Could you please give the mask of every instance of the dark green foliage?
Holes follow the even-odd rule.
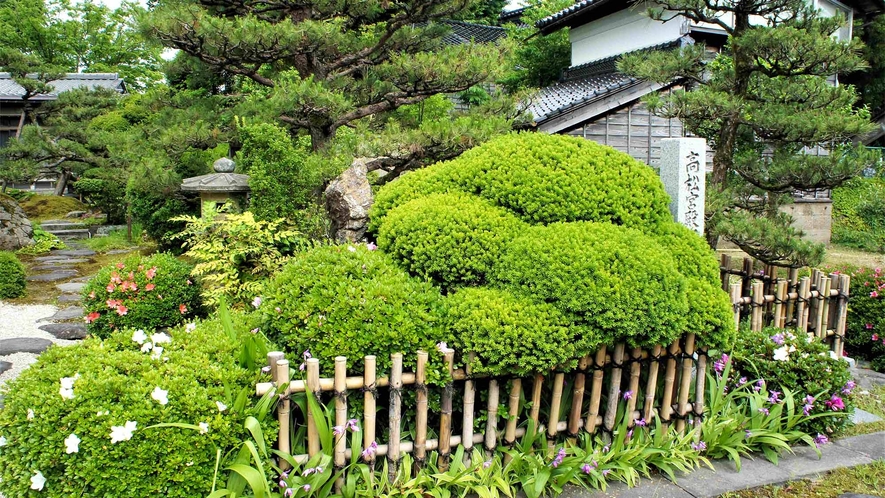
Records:
[[[573,4],[573,0],[529,0],[522,2],[526,7],[521,19],[529,27],[520,27],[513,25],[506,26],[508,37],[518,42],[512,57],[512,70],[507,73],[503,79],[503,84],[512,91],[524,88],[541,88],[554,83],[559,79],[563,70],[569,67],[571,60],[571,43],[569,39],[569,27],[544,35],[535,26],[536,22]]]
[[[474,374],[505,375],[527,375],[538,372],[546,373],[555,368],[569,369],[575,367],[576,359],[574,331],[580,329],[571,327],[572,322],[552,305],[544,303],[538,303],[505,290],[486,288],[464,288],[447,298],[455,350],[462,354],[462,359],[466,364],[468,353],[476,353],[476,360],[470,364]]]
[[[512,242],[507,248],[502,259],[493,269],[492,280],[504,286],[554,305],[562,312],[573,316],[576,324],[585,327],[575,344],[578,356],[593,353],[599,345],[625,341],[629,347],[646,347],[657,344],[668,344],[685,332],[689,304],[686,299],[686,283],[671,256],[662,250],[655,240],[634,229],[601,223],[576,222],[554,224],[544,227],[533,227]]]
[[[13,253],[6,251],[0,251],[0,298],[15,298],[24,295],[26,286],[26,275],[24,266]]]
[[[845,339],[847,352],[852,356],[874,361],[873,367],[880,371],[885,372],[885,317],[885,276],[881,268],[843,268],[839,270],[851,276],[850,297]]]
[[[83,290],[83,305],[86,315],[89,332],[100,337],[107,337],[112,331],[127,327],[150,329],[173,326],[203,313],[199,285],[192,280],[191,273],[193,266],[165,253],[159,253],[148,257],[131,257],[122,262],[102,268],[88,283]]]
[[[379,247],[399,262],[412,273],[438,283],[444,288],[460,284],[473,285],[483,284],[493,264],[498,261],[505,246],[524,229],[525,224],[507,211],[491,205],[480,198],[460,194],[434,194],[411,201],[390,211],[379,231],[378,238]]]
[[[832,238],[833,242],[876,252],[885,252],[885,179],[878,177],[866,178],[859,177],[851,180],[841,187],[833,190],[833,217]]]
[[[218,449],[223,456],[250,435],[242,428],[258,377],[255,372],[241,368],[238,361],[244,334],[249,335],[251,323],[238,314],[233,317],[239,336],[232,341],[222,330],[218,320],[198,324],[193,332],[178,328],[169,331],[171,342],[163,343],[161,356],[141,351],[142,345],[133,340],[133,329],[116,332],[103,342],[94,337],[71,347],[52,347],[17,379],[8,384],[0,417],[0,434],[8,443],[0,448],[0,491],[6,496],[31,496],[30,479],[38,470],[48,480],[40,495],[52,497],[87,496],[162,496],[188,498],[210,494]],[[138,423],[131,440],[111,443],[111,426],[123,426],[128,420]],[[178,428],[147,428],[158,423],[208,424],[208,433]],[[60,397],[60,379],[74,376],[72,400]],[[77,453],[66,454],[64,440],[73,433],[81,440]],[[162,405],[150,396],[156,387],[168,391],[168,404]],[[265,437],[274,434],[273,420],[263,423]],[[216,401],[229,407],[220,412]]]
[[[112,224],[120,224],[124,222],[126,217],[126,209],[125,200],[127,171],[119,169],[96,169],[86,170],[81,177],[74,184],[75,190],[84,196],[85,200],[91,207],[99,210],[107,215],[107,223]]]
[[[320,359],[322,371],[327,376],[333,371],[335,355],[347,356],[348,372],[361,373],[364,355],[376,355],[378,372],[384,372],[390,369],[390,353],[405,352],[406,365],[414,364],[414,352],[422,349],[436,356],[436,344],[447,339],[444,323],[444,303],[438,291],[429,284],[410,277],[381,252],[368,250],[365,246],[325,246],[295,255],[266,291],[259,309],[267,320],[261,330],[293,357],[299,358],[305,350]],[[439,381],[439,372],[434,370],[432,381]]]
[[[828,345],[818,340],[809,340],[800,332],[768,327],[756,333],[744,327],[740,330],[732,357],[735,378],[744,377],[750,382],[763,379],[769,392],[790,389],[798,405],[796,409],[800,413],[806,396],[816,396],[811,414],[835,410],[826,406],[825,402],[836,396],[843,399],[849,414],[854,408],[849,395],[843,390],[851,379],[848,363],[833,357]],[[851,420],[847,417],[810,420],[800,423],[799,429],[811,434],[832,432],[849,424]],[[787,359],[773,359],[777,349],[788,353]]]

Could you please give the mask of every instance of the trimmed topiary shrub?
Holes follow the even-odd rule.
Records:
[[[481,199],[461,194],[436,194],[411,201],[390,211],[378,231],[378,243],[380,248],[389,254],[413,274],[437,282],[444,288],[459,284],[476,285],[484,283],[493,264],[498,260],[505,245],[525,228],[525,224],[505,210],[493,206]]]
[[[318,247],[294,257],[267,288],[259,307],[266,319],[262,331],[292,356],[300,358],[305,350],[320,359],[322,371],[332,374],[335,356],[346,356],[349,372],[362,372],[364,355],[376,355],[378,372],[390,371],[390,353],[405,352],[406,365],[414,365],[414,352],[420,349],[430,352],[432,358],[436,358],[436,344],[447,339],[444,324],[444,302],[438,290],[427,283],[413,278],[397,267],[388,256],[360,245]],[[428,369],[429,381],[439,380],[439,372]]]
[[[390,210],[414,200],[431,194],[442,193],[463,193],[449,176],[449,172],[452,168],[450,163],[438,163],[431,167],[427,167],[406,173],[387,184],[376,193],[369,215],[369,223],[368,227],[371,232],[377,233],[385,217]]]
[[[144,336],[130,329],[116,332],[103,342],[94,337],[72,347],[51,347],[22,375],[5,387],[4,409],[0,410],[0,436],[6,443],[0,446],[0,491],[7,497],[37,496],[30,488],[37,473],[46,479],[39,496],[56,497],[83,496],[158,496],[188,498],[210,494],[216,463],[216,449],[224,455],[249,435],[242,426],[248,410],[235,400],[240,390],[247,390],[241,400],[251,400],[258,375],[239,366],[240,340],[230,340],[217,320],[197,325],[191,332],[179,327],[169,331],[169,338]],[[172,427],[149,428],[159,423],[203,424],[206,432]],[[235,329],[246,335],[252,324],[240,315],[234,315]],[[150,340],[163,347],[159,355],[142,349]],[[263,423],[265,436],[276,434],[270,417]]]
[[[592,353],[600,345],[626,341],[630,347],[645,347],[657,344],[668,344],[685,331],[688,309],[685,278],[680,274],[672,257],[660,248],[656,241],[636,230],[603,223],[576,222],[554,224],[544,227],[533,227],[512,242],[492,272],[492,280],[504,286],[553,304],[562,312],[573,314],[578,325],[586,325],[583,336],[576,340],[576,353],[580,356]]]
[[[846,416],[837,418],[829,417],[800,422],[799,429],[810,434],[831,433],[850,424],[850,414],[854,408],[850,395],[854,386],[847,362],[836,358],[825,343],[817,340],[809,340],[805,333],[769,327],[757,332],[741,328],[732,356],[735,380],[739,383],[763,380],[769,392],[789,389],[793,394],[796,404],[795,410],[800,413],[804,410],[811,415],[823,412],[844,412]],[[813,400],[806,398],[807,396],[817,397]]]
[[[529,299],[504,290],[485,288],[464,288],[447,298],[455,348],[462,354],[462,358],[466,363],[468,353],[476,353],[475,360],[470,364],[474,374],[504,375],[526,375],[538,372],[546,373],[558,366],[565,369],[572,368],[576,365],[574,340],[577,329],[572,327],[572,322],[552,305],[544,303],[536,303]]]
[[[16,298],[24,295],[26,286],[26,275],[24,266],[13,253],[6,251],[0,251],[0,298]]]
[[[87,284],[82,291],[88,331],[100,337],[107,337],[114,330],[130,327],[139,327],[147,330],[176,325],[189,318],[202,315],[203,309],[200,294],[200,286],[191,279],[192,266],[166,253],[159,253],[148,257],[133,257],[101,269]]]

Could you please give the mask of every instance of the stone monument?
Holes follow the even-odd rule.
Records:
[[[706,140],[702,138],[668,138],[661,140],[662,153],[660,165],[660,177],[671,200],[669,207],[675,221],[684,225],[702,235],[704,234],[706,163]]]
[[[205,216],[230,202],[237,209],[244,209],[247,205],[248,195],[250,191],[248,175],[234,173],[236,163],[230,159],[224,157],[215,161],[213,167],[216,173],[184,179],[181,188],[185,191],[199,192],[201,200],[201,214]]]

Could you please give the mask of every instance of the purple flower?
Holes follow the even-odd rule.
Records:
[[[581,468],[582,472],[586,473],[584,474],[589,474],[598,467],[598,462],[594,461],[590,464],[585,463]]]
[[[359,428],[357,424],[358,423],[357,419],[349,419],[347,423],[347,429],[348,429],[353,432],[359,432]]]
[[[729,356],[726,354],[722,354],[721,358],[714,362],[714,370],[718,373],[722,373],[724,370],[729,360]]]
[[[288,488],[284,493],[284,497],[290,497],[294,496],[294,489],[292,488]]]
[[[299,367],[299,368],[300,371],[304,371],[306,367],[306,365],[305,363],[301,363]]]
[[[699,452],[703,451],[707,449],[707,445],[704,441],[700,441],[697,443],[692,443],[691,445],[692,449]]]
[[[492,464],[492,460],[491,459],[486,461],[482,465],[484,469],[488,469],[491,465]]]
[[[556,456],[552,462],[551,461],[551,466],[555,468],[556,468],[561,464],[563,460],[566,455],[566,452],[564,448],[560,448]]]
[[[633,429],[631,429],[627,432],[626,437],[629,438],[627,439],[632,438],[633,434]]]
[[[822,434],[818,433],[814,440],[813,440],[817,448],[819,448],[823,445],[827,444],[829,441],[827,436]]]
[[[309,350],[305,350],[302,355],[305,360],[313,358]]]
[[[612,470],[607,469],[605,470],[603,470],[602,473],[603,477],[607,476],[611,471]]]
[[[852,391],[856,386],[855,382],[851,380],[849,380],[841,390],[841,392],[845,395],[850,395]]]
[[[256,308],[259,308],[262,302],[262,298],[260,296],[256,296],[253,300],[251,304]]]
[[[745,430],[745,438],[748,439],[751,437],[752,437],[752,432],[749,430]]]
[[[623,399],[625,400],[629,400],[633,398],[633,391],[629,390],[623,394]]]
[[[610,445],[607,445],[603,447],[602,452],[604,453],[608,453],[610,450]]]
[[[374,456],[377,450],[377,444],[374,440],[368,447],[361,452],[361,457],[367,460]]]
[[[309,492],[311,490],[311,486],[310,484],[306,484],[302,486],[302,488],[305,492]]]
[[[741,377],[738,381],[738,387],[742,386],[747,383],[747,378],[745,377]]]
[[[765,408],[759,408],[758,411],[764,415],[767,416],[770,414],[769,409]]]
[[[754,391],[758,393],[765,385],[765,384],[764,380],[760,379],[755,385],[753,389],[754,389]]]
[[[333,433],[335,436],[339,436],[343,434],[345,430],[343,426],[334,426],[333,429]]]
[[[781,393],[777,391],[771,391],[770,396],[768,400],[770,403],[775,404],[779,403],[781,401],[779,397]]]
[[[772,340],[776,345],[781,346],[783,345],[785,341],[785,337],[783,333],[778,333],[770,337]]]
[[[286,481],[281,479],[279,482],[279,487],[283,488],[287,488],[288,485],[287,485]]]
[[[826,401],[825,404],[827,408],[833,411],[845,410],[845,405],[842,399],[837,394],[833,394],[830,400]]]
[[[635,422],[635,426],[636,425],[640,427],[645,427],[647,424],[646,420],[643,417]]]
[[[811,411],[813,408],[813,404],[805,404],[803,407],[803,415],[808,416],[809,416]]]
[[[813,404],[816,398],[810,395],[807,395],[805,399],[805,403],[808,404]]]

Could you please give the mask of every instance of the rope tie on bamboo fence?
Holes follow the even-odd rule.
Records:
[[[377,385],[373,381],[373,383],[367,386],[363,386],[358,390],[362,393],[367,393],[367,392],[371,394],[373,398],[377,399],[378,397]]]

